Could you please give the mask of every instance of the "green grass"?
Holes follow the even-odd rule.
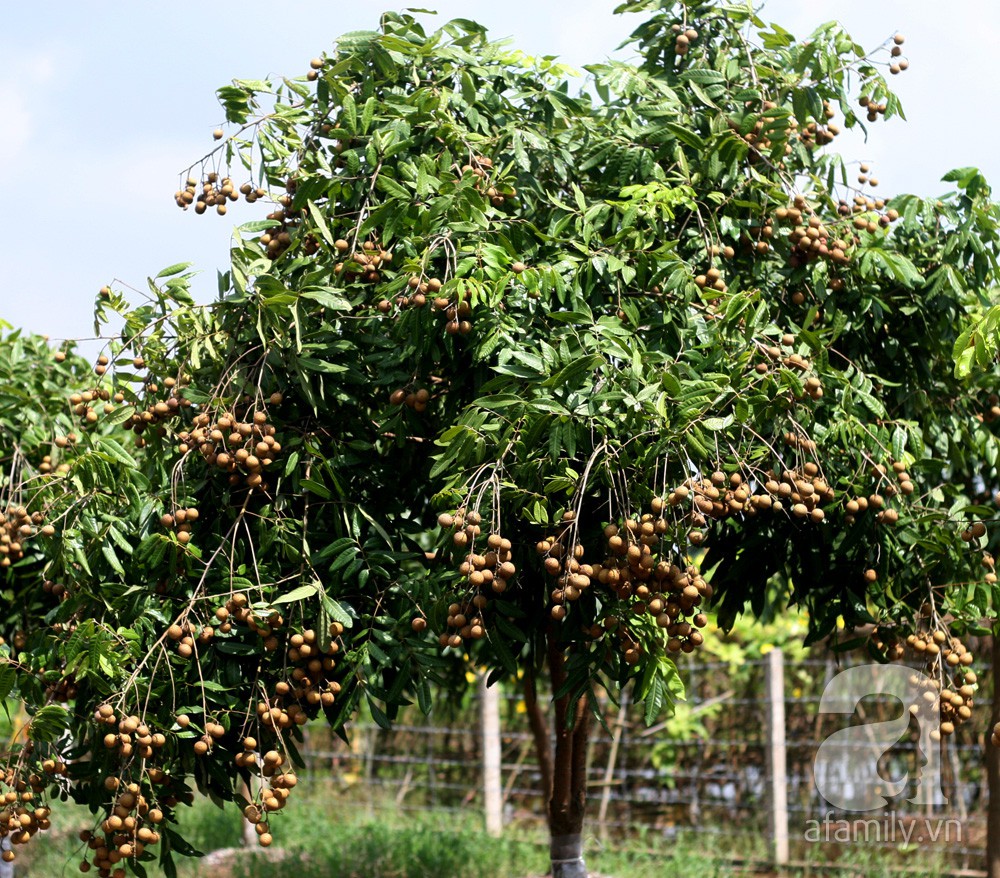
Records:
[[[289,867],[280,871],[292,878],[516,878],[544,875],[548,867],[545,838],[537,828],[510,827],[500,840],[487,837],[477,808],[456,812],[402,812],[390,803],[378,808],[336,791],[329,785],[314,781],[299,788],[286,810],[271,823],[276,847],[284,852]],[[661,878],[665,875],[693,875],[699,878],[730,878],[761,873],[753,866],[766,858],[760,840],[688,833],[669,840],[649,831],[623,841],[603,843],[591,836],[587,841],[586,859],[591,871],[616,878]],[[32,878],[55,878],[78,875],[84,846],[76,840],[76,832],[93,823],[85,809],[55,803],[53,831],[31,843],[21,856]],[[925,852],[916,857],[884,852],[852,850],[833,871],[824,852],[817,847],[808,852],[816,865],[790,872],[806,878],[835,878],[864,875],[868,878],[901,878],[891,867],[921,867],[905,878],[936,878],[943,872]],[[236,808],[221,810],[204,799],[181,811],[181,834],[196,848],[205,852],[239,845],[241,822]],[[256,857],[243,857],[227,878],[273,878],[275,868]],[[179,878],[194,878],[207,873],[199,861],[177,857]],[[148,869],[149,878],[162,878],[162,872],[152,863]],[[732,862],[738,856],[752,861],[744,870]]]

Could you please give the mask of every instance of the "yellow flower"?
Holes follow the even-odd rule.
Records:
[[[766,643],[761,645],[760,649],[761,655],[766,655],[775,648],[774,644]]]

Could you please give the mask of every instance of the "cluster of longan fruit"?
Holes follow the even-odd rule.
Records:
[[[55,582],[51,580],[45,580],[43,583],[43,591],[47,594],[52,594],[60,600],[64,600],[69,597],[69,589],[65,584]]]
[[[111,395],[109,391],[103,388],[96,388],[74,393],[68,398],[72,408],[73,414],[80,418],[81,425],[85,427],[96,423],[99,418],[97,411],[94,406],[99,403],[104,403],[104,409],[107,414],[115,410],[111,402]],[[107,360],[106,356],[101,358]]]
[[[799,135],[801,141],[807,146],[822,146],[831,143],[840,133],[840,128],[831,122],[835,114],[829,102],[823,100],[823,119],[809,122],[802,130]]]
[[[564,619],[567,614],[566,604],[578,600],[591,585],[597,570],[594,566],[582,562],[584,551],[583,545],[571,539],[574,531],[575,512],[569,511],[563,514],[561,531],[546,537],[537,543],[536,551],[543,560],[543,566],[547,573],[555,578],[555,585],[550,594],[551,604],[550,615],[558,621]]]
[[[0,839],[7,839],[11,845],[24,845],[40,831],[49,830],[51,810],[47,805],[36,803],[36,798],[45,790],[46,782],[42,775],[33,772],[26,776],[12,767],[7,767],[0,777]],[[49,774],[65,774],[65,764],[48,759],[44,767]],[[13,862],[17,855],[11,847],[0,854],[4,862]],[[50,761],[52,770],[47,770]]]
[[[402,388],[398,388],[390,394],[390,403],[394,406],[400,406],[405,405],[417,412],[421,412],[425,411],[431,398],[431,394],[429,390],[425,388],[418,388],[415,390],[407,390]]]
[[[889,68],[890,74],[896,75],[908,69],[909,65],[908,61],[904,58],[900,57],[903,53],[902,46],[905,41],[905,37],[901,34],[896,34],[893,38],[893,45],[890,51],[890,55],[892,59],[898,59],[890,62]]]
[[[177,652],[182,658],[189,659],[195,652],[195,641],[191,624],[185,621],[180,623],[174,623],[169,626],[166,633],[169,640],[177,645]],[[214,629],[206,626],[198,633],[198,641],[204,644],[209,642],[214,635]]]
[[[185,544],[189,542],[191,538],[192,524],[199,519],[200,513],[198,509],[194,507],[177,509],[172,513],[166,513],[161,516],[160,523],[164,528],[174,529],[178,542]]]
[[[927,670],[931,682],[926,684],[928,691],[940,699],[941,735],[946,736],[953,734],[957,726],[971,719],[977,676],[970,668],[975,658],[960,639],[941,629],[919,631],[908,636],[907,643],[919,657],[928,659]],[[946,685],[938,680],[938,670],[943,672]]]
[[[815,454],[817,447],[815,441],[810,439],[803,435],[789,431],[782,434],[782,441],[788,446],[806,453]]]
[[[382,278],[380,270],[391,265],[393,253],[380,247],[373,241],[364,241],[360,250],[351,251],[351,243],[341,238],[333,243],[339,259],[334,268],[335,275],[340,276],[348,282],[359,280],[364,283],[376,285]]]
[[[898,638],[896,631],[891,628],[884,628],[876,627],[869,636],[870,647],[875,653],[889,661],[899,661],[905,656],[906,644]]]
[[[273,840],[269,830],[268,815],[284,808],[292,791],[297,785],[298,779],[294,773],[283,771],[282,767],[287,759],[276,750],[268,750],[260,759],[261,773],[268,783],[262,786],[259,802],[251,802],[243,810],[244,818],[254,826],[260,845],[264,847],[270,846]],[[254,739],[247,737],[243,743],[246,753],[257,747]]]
[[[463,552],[458,571],[472,597],[449,605],[446,625],[449,630],[439,634],[439,645],[457,647],[467,640],[481,639],[486,633],[482,614],[489,602],[488,595],[505,593],[518,570],[512,560],[512,543],[498,532],[487,535],[485,548],[477,552],[475,541],[482,533],[480,513],[460,507],[453,513],[442,513],[438,518],[439,526],[452,530],[452,545]],[[426,618],[417,615],[412,621],[413,630],[419,633],[426,629]]]
[[[498,187],[497,183],[490,181],[489,176],[493,169],[493,161],[486,157],[475,155],[468,164],[462,166],[459,171],[460,175],[471,173],[476,179],[474,185],[490,202],[496,208],[504,205],[506,201],[515,199],[517,192],[515,187],[509,186]]]
[[[995,584],[999,581],[995,569],[995,560],[991,553],[987,552],[983,552],[981,561],[983,566],[989,571],[984,575],[984,581],[989,584]]]
[[[289,636],[286,657],[291,668],[291,683],[283,681],[276,684],[275,699],[269,712],[270,720],[261,717],[265,725],[272,724],[277,718],[278,727],[283,727],[281,715],[274,715],[274,709],[284,701],[291,702],[285,712],[290,715],[291,721],[298,723],[303,710],[308,711],[332,706],[341,689],[340,683],[333,678],[336,667],[335,656],[340,652],[339,638],[345,633],[341,622],[331,621],[328,628],[329,642],[324,649],[314,629],[307,629]]]
[[[149,760],[153,758],[155,751],[163,747],[167,741],[163,733],[153,733],[138,715],[132,715],[118,718],[110,704],[105,703],[98,706],[94,713],[95,721],[110,726],[117,726],[117,732],[109,732],[104,735],[103,744],[106,749],[116,751],[125,761],[134,755],[143,760]]]
[[[57,474],[64,474],[69,472],[70,468],[69,464],[64,462],[54,465],[53,457],[50,455],[44,455],[38,466],[39,473],[46,474],[54,472]],[[71,433],[75,442],[76,435]],[[69,444],[65,437],[58,437],[63,439]]]
[[[202,190],[198,192],[199,179],[190,176],[186,179],[184,188],[175,192],[174,197],[176,205],[186,211],[192,204],[196,214],[204,214],[209,207],[215,207],[218,215],[225,215],[227,211],[227,202],[235,202],[243,195],[249,204],[267,195],[267,191],[261,188],[255,188],[249,183],[244,183],[238,189],[230,177],[225,177],[220,180],[218,173],[213,171],[206,174],[201,182]]]
[[[207,755],[212,749],[216,741],[223,738],[226,734],[226,729],[224,725],[211,720],[206,720],[204,724],[204,733],[197,739],[193,745],[193,751],[196,756],[203,757]],[[189,718],[185,715],[181,715],[175,718],[180,726],[184,727],[189,726]],[[183,723],[182,716],[188,719],[188,723]]]
[[[827,227],[819,217],[811,216],[805,225],[795,225],[789,235],[789,242],[792,248],[793,262],[802,263],[818,257],[837,264],[846,264],[851,261],[847,251],[852,244],[840,237],[834,237],[834,231]]]
[[[697,611],[701,601],[710,599],[713,593],[712,587],[693,566],[681,567],[673,563],[660,550],[661,538],[670,528],[663,514],[671,503],[655,496],[650,505],[651,512],[636,518],[626,519],[621,526],[611,522],[604,529],[607,551],[605,559],[592,567],[592,577],[615,594],[619,599],[633,601],[632,612],[650,614],[658,626],[665,629],[668,637],[667,648],[670,652],[691,652],[703,643],[703,635],[697,630],[707,624],[707,617]]]
[[[134,782],[123,783],[116,777],[110,776],[105,779],[105,788],[116,796],[107,816],[100,824],[99,831],[83,830],[78,837],[86,843],[91,855],[91,861],[84,859],[80,865],[80,872],[89,872],[91,867],[97,868],[100,878],[124,878],[126,871],[119,863],[140,857],[148,846],[157,845],[161,839],[160,831],[156,827],[163,823],[165,816],[162,810],[149,802],[140,785]]]
[[[296,725],[303,725],[321,708],[331,708],[342,687],[333,677],[336,666],[334,656],[341,650],[338,641],[344,631],[343,625],[335,621],[329,624],[329,643],[324,649],[315,629],[308,629],[288,637],[286,657],[291,667],[290,680],[278,681],[269,700],[258,702],[256,706],[257,721],[264,727],[272,731],[280,731]],[[258,635],[265,637],[265,648],[270,649],[275,642],[271,633],[272,628],[263,621],[257,621]],[[249,625],[252,616],[247,619]]]
[[[474,594],[471,599],[449,604],[446,625],[450,631],[441,632],[438,637],[439,646],[458,648],[466,641],[482,639],[485,635],[485,624],[481,613],[488,605],[488,598],[483,594]],[[418,615],[411,623],[414,631],[421,632],[426,629],[426,620]]]
[[[411,276],[407,283],[409,294],[404,291],[395,300],[395,306],[400,309],[415,308],[421,308],[426,305],[429,295],[436,295],[441,289],[444,283],[436,277],[425,280],[417,276]],[[382,298],[376,305],[377,310],[384,315],[392,312],[394,305],[393,301]]]
[[[850,204],[845,200],[841,200],[838,205],[838,214],[844,218],[854,216],[853,224],[856,229],[874,232],[880,227],[885,228],[900,218],[899,212],[892,208],[886,209],[889,203],[888,199],[874,199],[861,194],[856,194]],[[870,170],[870,165],[863,163],[859,167],[860,173],[858,178],[859,183],[877,186],[878,180],[867,176]],[[877,213],[877,219],[867,219],[857,214],[872,213]]]
[[[931,733],[935,740],[953,734],[958,726],[971,718],[978,675],[968,667],[973,663],[973,655],[959,639],[943,629],[921,630],[911,633],[902,642],[892,629],[875,628],[870,637],[870,643],[876,652],[891,661],[903,659],[907,647],[920,659],[926,659],[927,676],[915,676],[910,680],[922,689],[921,696],[928,704],[939,703],[941,721],[939,734]],[[945,686],[939,677],[943,677]]]
[[[974,657],[961,640],[943,629],[938,628],[932,631],[923,630],[907,635],[906,642],[918,655],[928,658],[930,662],[942,661],[951,668],[970,666],[974,661]]]
[[[867,95],[863,95],[858,100],[859,106],[867,111],[866,117],[869,122],[875,122],[886,113],[888,106],[885,101],[879,102]]]
[[[266,617],[258,616],[249,606],[249,600],[246,594],[237,592],[231,595],[224,605],[216,609],[214,614],[218,633],[228,635],[233,631],[234,625],[242,624],[263,640],[263,646],[267,652],[273,652],[277,650],[279,643],[276,633],[284,627],[285,621],[282,615],[276,610],[270,611]]]
[[[899,515],[897,510],[886,507],[886,498],[891,498],[899,494],[907,496],[913,493],[915,488],[910,475],[901,461],[894,461],[891,467],[897,483],[889,482],[888,475],[889,469],[883,465],[874,465],[871,470],[873,476],[878,482],[877,489],[868,497],[860,496],[848,498],[845,504],[845,524],[854,524],[858,515],[871,509],[876,511],[877,522],[885,524],[894,524],[898,522]]]
[[[985,523],[981,521],[975,521],[961,532],[961,538],[963,542],[970,543],[981,539],[986,536],[987,529]]]
[[[304,725],[309,719],[309,715],[297,702],[284,706],[283,702],[286,696],[292,696],[293,688],[290,684],[281,680],[276,686],[277,697],[269,703],[262,701],[258,702],[256,712],[258,719],[262,725],[273,730],[282,730],[290,728],[295,725]]]
[[[195,417],[190,431],[182,431],[178,435],[180,453],[187,454],[196,448],[208,466],[217,468],[229,474],[229,481],[234,487],[243,484],[252,489],[263,485],[264,471],[271,466],[281,450],[281,445],[275,438],[276,428],[268,422],[267,412],[258,410],[242,420],[231,412],[221,412],[214,421],[210,413],[204,412]],[[279,404],[283,398],[281,393],[275,392],[268,399],[272,405]]]
[[[437,277],[425,278],[414,275],[409,278],[407,284],[409,294],[403,293],[396,297],[395,306],[400,309],[424,307],[429,301],[434,312],[441,315],[446,319],[445,330],[448,335],[467,334],[472,330],[471,314],[472,310],[470,302],[466,299],[456,302],[452,297],[439,295],[444,283]],[[376,306],[380,313],[387,314],[392,312],[395,303],[387,299],[381,299]]]
[[[44,524],[44,516],[38,511],[31,513],[22,505],[9,505],[5,512],[0,512],[0,567],[6,567],[24,558],[24,545],[29,539],[38,534],[50,536],[56,532],[53,526]]]
[[[292,233],[301,223],[301,218],[291,211],[292,197],[296,184],[293,177],[286,181],[286,193],[277,199],[278,208],[266,215],[267,219],[281,224],[265,230],[257,240],[269,259],[275,260],[291,247],[293,242]],[[315,254],[319,248],[319,243],[315,237],[310,235],[305,238],[303,243],[305,252],[309,255]]]
[[[699,33],[695,28],[691,27],[686,28],[680,24],[676,23],[670,26],[672,31],[676,36],[675,39],[674,50],[675,54],[682,57],[686,55],[690,49],[691,44],[698,39]]]
[[[442,513],[438,518],[438,523],[442,528],[453,529],[452,542],[456,548],[463,549],[470,545],[482,532],[481,525],[482,517],[477,511],[459,507],[454,514]]]
[[[618,648],[627,664],[634,665],[638,663],[642,657],[644,650],[642,643],[634,637],[632,631],[618,619],[614,617],[607,617],[601,626],[596,625],[592,627],[589,633],[594,636],[600,636],[605,631],[612,632],[616,635],[618,642]]]
[[[759,508],[771,508],[779,511],[787,504],[790,512],[794,517],[820,524],[826,517],[822,505],[831,503],[835,498],[835,492],[821,475],[817,464],[811,461],[806,463],[799,469],[786,469],[779,473],[775,470],[770,471],[764,483],[764,489],[768,494],[769,504],[762,497]]]
[[[472,331],[473,325],[470,318],[472,313],[471,304],[467,299],[455,302],[443,297],[436,297],[432,303],[435,311],[443,316],[445,320],[445,332],[449,335],[467,335]]]
[[[516,575],[516,567],[512,560],[512,546],[510,541],[497,533],[492,533],[487,538],[487,547],[485,553],[481,554],[476,553],[470,544],[470,551],[459,564],[458,573],[466,578],[469,587],[479,590],[490,590],[495,593],[500,594],[506,591],[510,580]],[[457,522],[455,527],[462,527]]]
[[[741,233],[740,240],[742,248],[746,251],[751,251],[761,254],[769,252],[771,246],[769,242],[774,233],[773,224],[770,219],[763,219],[758,223],[751,226]]]
[[[162,425],[179,415],[182,409],[190,407],[191,401],[178,392],[176,379],[169,377],[164,380],[164,385],[171,391],[167,399],[147,403],[145,410],[134,412],[124,423],[124,428],[132,431],[138,436],[145,432],[147,428],[158,428],[162,435]],[[160,389],[155,383],[147,385],[147,389],[154,393]],[[116,401],[122,401],[117,398],[122,395],[116,394]]]
[[[686,516],[693,529],[688,534],[688,540],[694,545],[700,545],[704,540],[704,534],[698,528],[704,527],[710,519],[718,520],[750,510],[748,504],[752,499],[750,487],[739,472],[728,475],[721,471],[716,471],[707,478],[690,477],[668,493],[665,504],[672,509],[688,502],[690,509]],[[659,515],[664,505],[664,499],[657,497],[653,501],[653,511]],[[663,533],[662,525],[657,524],[658,532]]]
[[[784,353],[781,347],[774,345],[760,345],[758,350],[772,362],[758,362],[754,370],[760,374],[766,374],[771,371],[771,364],[778,363],[787,368],[803,372],[809,371],[811,365],[809,361],[796,352]],[[814,400],[818,400],[823,397],[822,381],[816,376],[808,376],[803,383],[803,393]],[[781,338],[781,345],[785,347],[793,347],[796,341],[795,336],[786,332]],[[793,302],[800,303],[804,298],[804,294],[798,292],[793,295]]]
[[[705,272],[705,274],[695,276],[694,281],[697,286],[702,289],[708,289],[717,291],[724,294],[728,288],[720,270],[718,268],[712,267]]]

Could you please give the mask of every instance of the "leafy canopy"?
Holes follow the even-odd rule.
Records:
[[[234,133],[182,177],[177,204],[207,214],[237,197],[267,202],[266,218],[240,226],[213,306],[193,303],[189,265],[172,266],[152,281],[144,304],[103,289],[96,317],[117,332],[92,382],[46,363],[34,342],[37,415],[7,395],[0,402],[22,475],[7,482],[7,499],[56,526],[4,572],[8,598],[5,684],[33,714],[6,780],[84,800],[96,814],[91,856],[105,875],[115,868],[191,850],[169,824],[193,788],[243,804],[263,835],[293,789],[298,728],[319,713],[340,729],[363,703],[384,726],[411,699],[430,710],[433,685],[463,686],[465,656],[503,678],[536,673],[546,651],[560,660],[556,696],[635,684],[650,719],[681,694],[673,658],[703,643],[704,609],[713,602],[725,627],[744,611],[771,616],[789,601],[809,611],[811,640],[879,621],[872,649],[891,653],[905,633],[950,629],[951,638],[993,612],[995,580],[982,546],[998,452],[987,398],[996,368],[962,324],[986,305],[996,271],[997,211],[974,169],[948,175],[957,191],[938,199],[876,197],[828,146],[840,131],[902,113],[883,76],[892,42],[868,54],[834,23],[801,42],[740,4],[635,2],[620,9],[646,15],[630,40],[637,60],[590,65],[587,87],[575,94],[563,66],[490,41],[479,24],[458,19],[429,34],[412,15],[384,14],[379,31],[348,34],[302,78],[235,82],[218,92]],[[272,784],[245,801],[240,781],[262,772]],[[935,660],[963,667],[959,641],[949,640]],[[19,363],[24,342],[8,335],[1,352]],[[41,458],[50,431],[59,436],[47,471]],[[75,395],[66,409],[52,387]]]

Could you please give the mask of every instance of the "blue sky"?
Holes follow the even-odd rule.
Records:
[[[115,280],[139,289],[163,266],[189,260],[203,270],[197,294],[205,301],[214,295],[216,269],[224,266],[232,227],[257,215],[242,203],[225,218],[180,212],[171,200],[180,171],[211,148],[211,131],[224,120],[213,91],[233,78],[261,78],[270,73],[296,75],[307,71],[309,59],[331,48],[338,33],[374,27],[391,0],[340,3],[291,0],[279,5],[255,0],[126,4],[82,0],[66,4],[21,3],[5,11],[0,47],[0,163],[4,167],[6,259],[0,282],[0,319],[55,338],[91,336],[93,298],[100,285]],[[930,0],[840,0],[835,4],[768,0],[761,14],[803,38],[820,22],[835,16],[866,46],[874,46],[898,30],[906,34],[910,70],[894,79],[910,120],[875,125],[869,143],[842,136],[836,145],[846,156],[872,162],[883,194],[908,191],[934,195],[945,189],[939,177],[953,166],[978,165],[994,180],[1000,180],[997,129],[991,98],[995,77],[992,49],[1000,35],[1000,5],[984,0],[962,0],[946,18]],[[610,54],[641,18],[611,14],[616,0],[506,0],[502,3],[426,1],[410,4],[437,8],[439,20],[459,16],[477,19],[532,54],[556,54],[576,66]]]

